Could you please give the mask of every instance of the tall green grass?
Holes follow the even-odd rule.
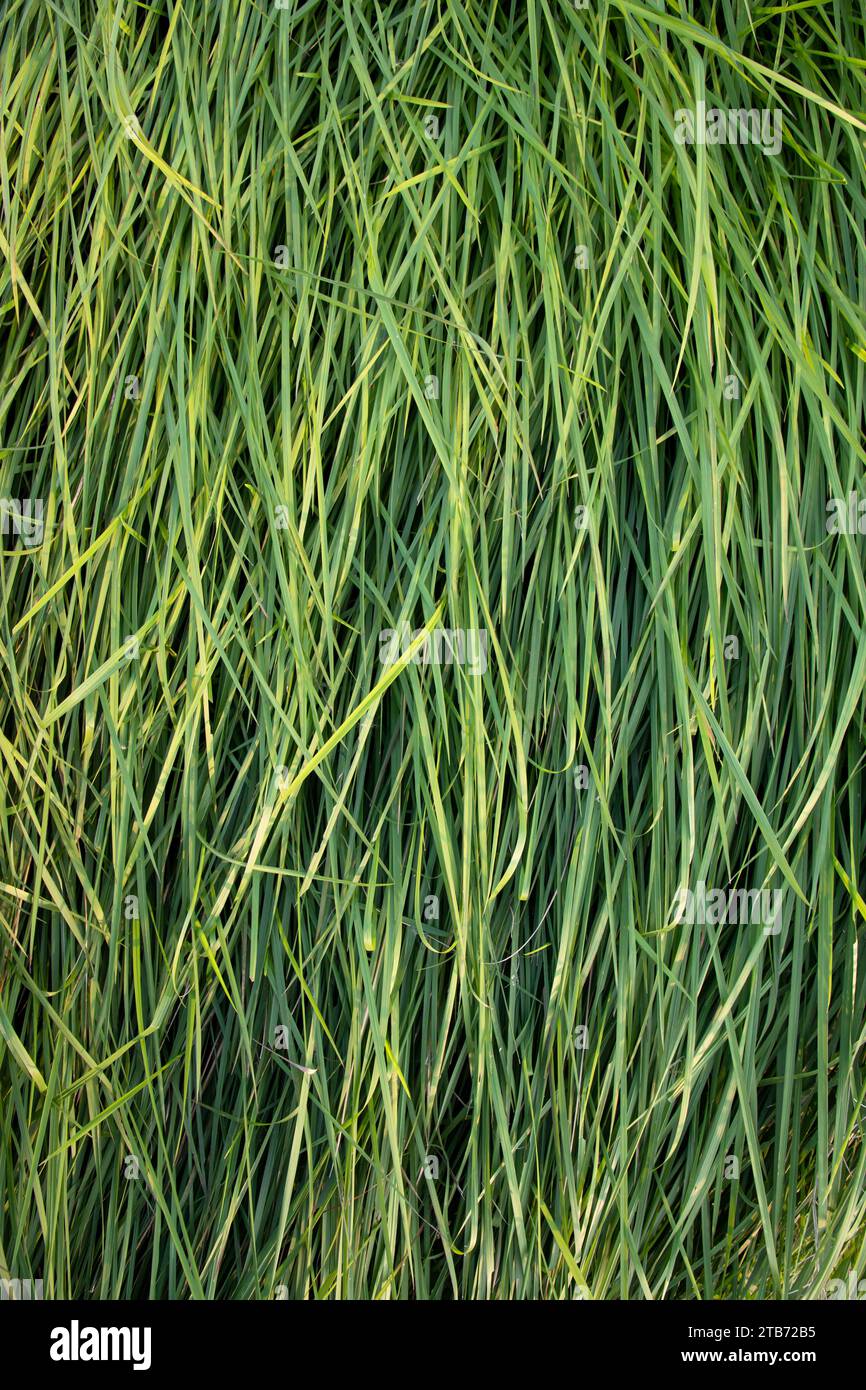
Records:
[[[827,530],[829,499],[866,496],[863,437],[866,346],[866,48],[863,17],[845,0],[777,6],[550,0],[203,4],[9,0],[0,23],[0,493],[43,502],[42,536],[19,534],[7,507],[0,580],[0,861],[0,1275],[43,1279],[46,1297],[469,1299],[822,1297],[832,1278],[866,1270],[863,800],[866,536]],[[780,112],[783,145],[677,143],[675,112],[698,106]],[[779,926],[674,920],[679,891],[778,890]],[[487,662],[423,664],[424,628],[484,632]],[[383,631],[418,634],[396,663],[382,663]]]

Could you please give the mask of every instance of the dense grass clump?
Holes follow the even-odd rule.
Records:
[[[175,0],[9,0],[0,23],[0,491],[4,497],[0,617],[0,944],[0,1275],[44,1280],[45,1297],[472,1299],[823,1297],[832,1279],[866,1268],[863,760],[866,623],[866,48],[863,17],[845,0],[775,6],[567,0],[180,4]]]

